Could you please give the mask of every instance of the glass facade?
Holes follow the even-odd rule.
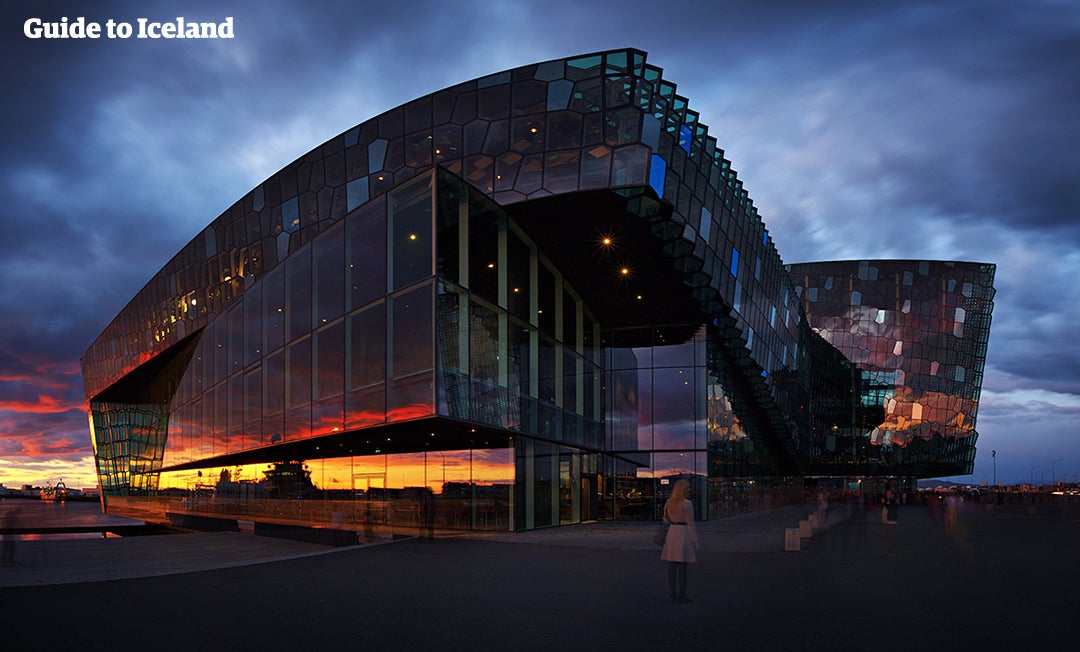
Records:
[[[808,290],[793,282],[741,182],[684,97],[637,50],[620,50],[531,65],[460,84],[384,113],[317,147],[261,184],[210,224],[157,273],[89,348],[82,363],[103,500],[108,511],[172,520],[200,518],[388,532],[415,527],[525,529],[600,519],[654,519],[674,477],[692,478],[702,519],[761,507],[802,486],[798,478],[823,460],[830,432],[883,424],[864,389],[887,373],[832,342],[803,312]],[[978,385],[981,363],[949,366],[960,382]],[[852,305],[866,306],[879,290],[868,286],[846,295]],[[971,330],[977,313],[965,304],[960,321]]]
[[[994,294],[994,265],[945,261],[872,260],[797,264],[789,267],[808,321],[812,329],[856,365],[861,376],[859,407],[880,409],[878,421],[853,430],[836,429],[817,440],[813,457],[817,470],[835,474],[871,473],[925,477],[970,474],[973,470],[976,438],[975,424],[987,348]]]

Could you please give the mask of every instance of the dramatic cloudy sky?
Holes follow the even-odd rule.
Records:
[[[618,47],[643,48],[709,125],[751,193],[786,262],[860,258],[942,258],[996,263],[998,291],[978,427],[981,434],[973,482],[993,479],[992,449],[997,451],[997,479],[1009,483],[1080,475],[1080,214],[1080,6],[1071,0],[786,1],[492,1],[334,2],[41,2],[4,4],[3,15],[3,133],[0,173],[0,481],[12,485],[64,478],[72,487],[93,485],[93,467],[78,358],[131,297],[177,250],[245,192],[313,146],[390,107],[461,81],[531,62]],[[98,20],[234,20],[234,40],[29,40],[22,33],[26,18]]]

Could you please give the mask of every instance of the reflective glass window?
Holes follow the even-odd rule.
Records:
[[[339,321],[317,332],[315,342],[316,350],[315,357],[316,361],[315,372],[315,398],[319,400],[343,394],[345,384],[344,380],[345,366],[345,345],[344,338],[345,330],[344,321]]]
[[[544,187],[554,193],[559,193],[572,191],[578,189],[578,181],[580,153],[577,149],[572,151],[554,152],[548,153],[545,160]]]
[[[664,345],[659,343],[665,341],[658,336],[657,339],[657,345],[652,348],[653,359],[652,366],[657,367],[687,366],[694,364],[695,356],[695,346],[693,341],[689,342],[671,345]]]
[[[345,428],[352,429],[382,423],[386,420],[386,385],[380,384],[375,386],[347,392],[345,402]]]
[[[580,395],[581,375],[579,368],[580,358],[573,354],[569,348],[563,347],[563,391],[562,402],[565,409],[570,412],[579,413],[578,400]]]
[[[556,314],[556,280],[554,273],[545,263],[538,264],[538,293],[536,322],[544,334],[553,336],[555,332]]]
[[[562,110],[568,107],[570,98],[573,90],[573,82],[563,79],[557,79],[548,84],[546,103],[546,110],[551,111]]]
[[[508,235],[508,268],[507,277],[508,307],[511,314],[525,320],[529,319],[530,302],[531,292],[530,270],[532,265],[530,248],[515,231],[511,230]]]
[[[434,412],[434,372],[426,372],[407,377],[394,380],[389,383],[387,394],[387,420],[391,422],[429,416]]]
[[[213,347],[211,368],[212,374],[209,380],[209,384],[215,384],[226,377],[228,369],[227,346],[228,342],[227,321],[223,315],[213,322],[209,330]]]
[[[383,139],[376,139],[368,145],[368,160],[369,162],[368,173],[372,174],[383,169],[386,154],[389,142]]]
[[[384,381],[386,377],[386,303],[381,302],[347,318],[347,348],[345,358],[347,366],[348,384],[349,389],[359,389]]]
[[[346,266],[349,297],[349,310],[361,307],[385,295],[387,286],[386,279],[387,258],[386,239],[386,225],[383,202],[377,199],[346,220]]]
[[[261,445],[262,387],[262,367],[258,366],[244,374],[244,404],[243,411],[245,436],[253,446]]]
[[[468,286],[471,291],[493,303],[499,303],[498,291],[500,270],[498,266],[499,256],[499,216],[492,210],[487,202],[474,201],[470,203],[468,247],[469,251],[469,279]]]
[[[363,176],[359,178],[349,181],[346,188],[347,200],[346,208],[349,213],[369,200],[369,185],[367,176]]]
[[[442,279],[461,284],[460,256],[462,244],[461,221],[460,213],[465,201],[466,190],[459,180],[447,174],[439,174],[438,179],[439,188],[437,198],[437,273]]]
[[[607,187],[609,180],[612,157],[612,150],[605,145],[599,145],[585,151],[581,159],[581,189]]]
[[[297,231],[300,227],[299,202],[297,197],[293,197],[282,203],[282,227],[285,232],[290,233]]]
[[[681,124],[679,130],[679,137],[678,144],[688,155],[691,153],[692,137],[692,130],[687,124]]]
[[[280,348],[284,344],[285,322],[285,282],[284,265],[270,271],[263,280],[263,310],[265,351],[272,351]]]
[[[312,389],[312,341],[310,337],[306,337],[291,344],[287,347],[286,368],[286,409],[310,404]]]
[[[621,372],[620,377],[624,387],[633,388],[633,394],[627,398],[636,404],[637,413],[635,422],[628,424],[632,427],[636,426],[637,435],[636,448],[644,450],[653,449],[653,374],[651,368],[640,368],[640,369]],[[633,441],[628,436],[627,441]]]
[[[314,286],[314,302],[315,314],[314,325],[318,327],[336,319],[344,313],[345,294],[344,261],[345,237],[343,225],[338,224],[318,237],[313,243],[315,271]]]
[[[695,381],[693,367],[653,369],[653,448],[658,449],[688,449],[694,447]]]
[[[513,109],[515,116],[525,116],[529,113],[542,113],[548,103],[548,84],[541,82],[529,80],[515,83],[513,87]]]
[[[514,360],[518,369],[519,383],[519,391],[522,396],[535,396],[535,387],[532,379],[533,375],[532,352],[536,346],[536,331],[521,322],[514,320],[511,325],[514,340],[513,344],[514,350]]]
[[[462,324],[461,306],[467,303],[467,292],[451,285],[440,284],[437,300],[437,332],[439,339],[439,351],[441,368],[445,374],[467,374],[468,342],[468,330]]]
[[[494,156],[502,153],[506,151],[510,148],[510,138],[509,125],[507,120],[498,120],[490,124],[485,137],[482,153]]]
[[[243,298],[232,306],[227,314],[228,346],[228,353],[227,374],[233,374],[243,369],[244,351],[244,319]]]
[[[396,378],[434,367],[433,334],[433,297],[431,284],[426,284],[392,298],[391,361],[391,376]]]
[[[311,248],[306,248],[287,258],[285,267],[287,303],[286,301],[287,327],[286,340],[292,340],[311,331],[312,320],[311,281]]]
[[[341,432],[344,428],[344,394],[339,394],[330,398],[315,401],[312,406],[311,421],[312,434],[316,436]]]
[[[469,326],[470,342],[468,357],[471,379],[487,383],[497,383],[499,379],[499,364],[504,355],[500,339],[500,315],[498,311],[487,305],[473,300],[470,304],[470,322]]]
[[[215,386],[210,395],[212,408],[211,435],[213,441],[212,450],[213,455],[227,453],[227,415],[228,411],[227,384],[223,382]]]
[[[546,337],[541,337],[539,341],[538,372],[538,397],[545,402],[555,403],[557,399],[557,377],[556,362],[558,353],[556,344]]]
[[[582,116],[578,113],[570,111],[549,114],[547,122],[546,141],[548,150],[577,149],[582,146]]]
[[[311,435],[311,418],[312,408],[310,403],[302,406],[286,410],[284,428],[284,438],[289,441],[297,439],[306,438]]]
[[[667,164],[663,158],[657,154],[653,154],[651,158],[649,177],[649,184],[654,189],[658,196],[663,197],[665,188]]]
[[[543,116],[531,116],[513,119],[511,126],[510,145],[513,150],[519,153],[528,153],[542,151],[545,137],[545,128]],[[502,150],[489,153],[498,154]]]
[[[390,218],[389,248],[392,258],[392,289],[399,289],[433,275],[433,241],[431,176],[426,175],[406,184],[391,193],[388,199]]]
[[[226,388],[227,412],[226,416],[227,424],[225,436],[226,451],[236,451],[249,447],[243,440],[243,378],[243,374],[234,374],[225,384]]]
[[[563,320],[562,341],[570,348],[577,348],[578,340],[581,307],[579,303],[571,293],[564,289],[562,310]]]
[[[263,304],[261,290],[250,291],[245,294],[243,299],[244,311],[243,315],[244,319],[244,354],[243,363],[245,367],[250,365],[261,358],[263,346]]]

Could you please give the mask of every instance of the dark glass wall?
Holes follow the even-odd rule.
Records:
[[[800,294],[800,300],[812,329],[860,369],[860,407],[878,406],[882,416],[856,434],[854,442],[842,432],[826,437],[817,461],[819,468],[839,471],[847,467],[869,472],[925,476],[972,473],[977,433],[975,427],[992,310],[994,266],[979,263],[873,260],[798,264],[789,268]]]
[[[436,312],[439,349],[439,413],[455,419],[519,432],[532,436],[517,438],[517,518],[519,527],[531,528],[581,521],[581,478],[601,448],[601,370],[591,345],[598,341],[599,324],[557,267],[498,205],[467,183],[448,173],[440,173],[437,248],[439,287]]]
[[[166,456],[172,466],[274,444],[280,444],[367,426],[434,415],[433,216],[430,175],[416,179],[355,212],[299,250],[234,301],[229,311],[208,325],[173,402]]]

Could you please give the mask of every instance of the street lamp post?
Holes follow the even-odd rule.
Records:
[[[997,485],[996,476],[996,450],[992,450],[993,468],[993,484],[996,488]]]
[[[1051,486],[1055,485],[1054,484],[1054,466],[1055,466],[1057,462],[1063,461],[1064,458],[1058,458],[1052,462],[1051,469]]]

